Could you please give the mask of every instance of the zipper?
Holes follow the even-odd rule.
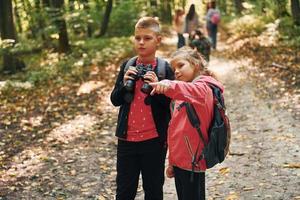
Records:
[[[189,139],[185,134],[184,136],[185,142],[189,152],[191,156],[191,160],[192,168],[190,180],[192,183],[194,179],[194,175],[195,167],[198,167],[198,164],[196,162],[196,157],[197,151],[194,155],[193,153],[191,145]]]
[[[187,136],[185,134],[184,136],[185,142],[188,150],[191,156],[192,159],[194,156],[193,151],[192,153],[192,148],[189,140]]]

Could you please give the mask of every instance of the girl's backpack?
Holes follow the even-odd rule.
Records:
[[[200,138],[204,144],[204,148],[200,155],[197,156],[199,149],[199,144],[195,154],[192,163],[193,168],[200,160],[205,159],[207,168],[211,168],[217,164],[223,162],[225,158],[229,151],[229,147],[231,135],[231,131],[230,126],[229,119],[225,113],[225,106],[224,99],[223,95],[221,91],[217,86],[207,83],[212,90],[214,101],[214,115],[208,133],[209,139],[207,145],[205,142],[200,127],[200,121],[198,116],[192,104],[188,103],[184,103],[186,107],[187,115],[193,127],[196,128]]]

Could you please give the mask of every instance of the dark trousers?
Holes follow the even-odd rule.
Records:
[[[181,48],[181,47],[185,46],[185,39],[183,35],[184,34],[178,33],[177,32],[178,37],[177,48]]]
[[[205,200],[205,174],[204,172],[196,173],[193,174],[194,178],[192,183],[191,178],[191,173],[192,172],[175,167],[174,166],[175,183],[178,199],[179,200]]]
[[[157,138],[146,141],[140,142],[131,142],[119,140],[117,150],[117,179],[116,177],[117,185],[116,200],[134,200],[137,190],[139,179],[140,172],[142,176],[143,187],[145,195],[145,200],[162,200],[163,198],[164,170],[164,166],[166,154],[166,147],[162,144],[158,138]]]
[[[208,32],[208,34],[212,44],[212,48],[215,49],[216,49],[217,43],[217,29],[218,29],[217,25],[210,23],[209,22],[207,26]]]

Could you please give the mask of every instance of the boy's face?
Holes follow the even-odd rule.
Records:
[[[152,30],[149,28],[136,28],[135,31],[134,42],[134,46],[137,53],[140,57],[144,57],[155,56],[155,53],[161,41],[161,37]]]

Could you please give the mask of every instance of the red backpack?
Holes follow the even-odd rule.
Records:
[[[212,13],[210,20],[213,24],[218,24],[220,22],[221,18],[220,13],[217,11],[216,11]]]

